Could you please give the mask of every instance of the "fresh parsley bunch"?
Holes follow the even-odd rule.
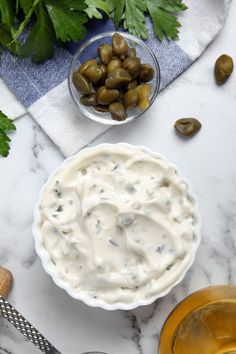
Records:
[[[53,56],[54,42],[63,43],[71,40],[76,41],[85,37],[86,33],[84,25],[88,19],[88,15],[85,11],[89,11],[90,16],[96,15],[96,8],[93,8],[91,1],[88,0],[88,6],[85,1],[77,0],[0,0],[0,10],[1,14],[0,31],[0,43],[3,47],[12,52],[23,57],[31,57],[33,62],[40,62]],[[29,24],[30,29],[29,33],[23,44],[19,41],[19,37]],[[105,4],[105,1],[101,0],[97,3]],[[107,9],[100,6],[103,11]]]
[[[186,10],[186,5],[180,0],[0,0],[0,46],[11,52],[23,57],[31,57],[32,61],[38,63],[52,57],[55,42],[61,45],[69,41],[77,41],[84,38],[86,34],[85,24],[89,18],[93,18],[102,19],[103,13],[112,18],[117,27],[122,23],[129,32],[138,36],[144,39],[148,39],[148,31],[145,25],[145,16],[150,15],[157,36],[161,41],[165,35],[169,39],[177,40],[180,25],[176,16],[178,12]],[[24,30],[28,34],[23,44],[19,39]]]

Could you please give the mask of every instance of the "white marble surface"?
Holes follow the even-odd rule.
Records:
[[[40,261],[35,254],[31,228],[33,217],[33,208],[38,196],[38,191],[50,172],[62,162],[63,158],[51,142],[27,115],[16,121],[18,132],[12,136],[12,149],[9,158],[0,160],[0,264],[8,268],[14,273],[15,279],[14,287],[9,299],[18,309],[48,337],[63,354],[78,354],[88,350],[97,349],[113,354],[153,354],[157,352],[158,339],[161,327],[168,314],[177,302],[193,291],[211,284],[228,283],[236,283],[236,114],[236,72],[223,87],[217,87],[214,82],[212,70],[215,59],[224,52],[233,56],[236,61],[235,23],[236,11],[236,4],[234,0],[227,23],[220,35],[203,56],[183,75],[161,93],[145,119],[140,120],[131,125],[112,129],[93,143],[126,141],[131,143],[144,145],[164,155],[171,161],[180,167],[182,172],[190,181],[199,199],[203,222],[202,233],[203,239],[195,263],[182,283],[164,298],[152,305],[129,312],[106,312],[102,310],[90,308],[80,302],[72,300],[65,292],[57,288],[42,268]],[[24,354],[39,352],[19,335],[4,320],[0,318],[0,354]],[[174,133],[172,125],[178,117],[193,116],[199,118],[203,126],[199,134],[187,142],[181,139]]]

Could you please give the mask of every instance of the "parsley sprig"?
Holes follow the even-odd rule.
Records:
[[[52,57],[55,42],[61,45],[69,41],[77,41],[84,38],[86,34],[85,24],[90,18],[102,19],[104,13],[112,18],[117,27],[123,24],[125,28],[131,33],[144,39],[148,39],[148,31],[145,24],[146,20],[146,15],[150,15],[154,28],[155,33],[161,41],[165,35],[168,39],[178,40],[180,23],[177,18],[177,13],[188,9],[182,0],[0,0],[0,46],[22,57],[30,57],[33,62],[38,63]],[[22,44],[19,38],[23,32],[27,34],[26,38]]]
[[[129,32],[144,39],[148,39],[148,31],[145,25],[146,20],[144,15],[149,14],[153,23],[155,33],[161,41],[165,35],[169,39],[178,40],[179,28],[181,25],[176,16],[178,12],[185,11],[188,7],[180,0],[111,0],[111,13],[117,28],[123,20],[125,28],[129,30]]]
[[[11,140],[7,134],[11,131],[16,130],[16,128],[14,124],[11,119],[8,118],[4,113],[0,111],[0,155],[4,157],[7,157],[9,153],[10,147],[9,143],[10,143]]]

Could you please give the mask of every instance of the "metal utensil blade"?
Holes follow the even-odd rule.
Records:
[[[39,349],[43,352],[49,354],[63,354],[57,350],[40,332],[25,319],[11,304],[0,295],[0,314],[19,331],[31,342]]]

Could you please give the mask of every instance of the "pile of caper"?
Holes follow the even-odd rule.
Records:
[[[112,38],[112,44],[103,44],[97,49],[99,60],[91,59],[82,64],[78,70],[73,73],[72,79],[76,88],[82,96],[80,99],[81,104],[87,106],[91,106],[96,110],[100,112],[110,112],[112,119],[120,121],[127,119],[127,108],[138,107],[143,110],[146,110],[150,104],[149,98],[151,90],[151,85],[146,83],[153,79],[154,75],[154,68],[149,64],[142,64],[140,60],[136,55],[136,49],[129,47],[124,37],[118,33],[115,33]]]

